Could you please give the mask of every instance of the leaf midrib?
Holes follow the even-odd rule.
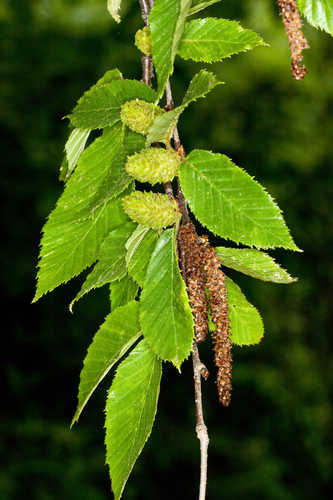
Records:
[[[191,161],[187,160],[186,163],[189,164],[198,175],[202,177],[204,181],[206,181],[209,186],[210,186],[212,190],[216,191],[219,195],[223,197],[227,203],[228,203],[232,206],[233,210],[239,214],[245,219],[245,215],[243,215],[243,211],[234,207],[234,203],[230,200],[221,192],[218,189],[213,183],[209,181],[206,175],[204,174],[197,168],[194,165]],[[254,225],[260,229],[264,228],[266,232],[271,234],[276,237],[276,236],[272,230],[270,230],[263,226],[258,223],[250,217],[251,216],[246,215],[246,218],[251,221]],[[217,161],[213,159],[205,161],[199,161],[196,163],[208,163],[209,161],[213,162]],[[283,244],[283,239],[282,241],[280,237],[279,239]]]

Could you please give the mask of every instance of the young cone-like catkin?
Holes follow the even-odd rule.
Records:
[[[178,241],[180,257],[182,261],[185,275],[184,278],[186,281],[188,294],[194,321],[194,330],[196,342],[204,342],[208,331],[207,299],[205,291],[205,279],[203,269],[202,248],[193,224],[190,222],[181,226],[178,235]]]
[[[129,195],[124,197],[122,201],[123,207],[125,211],[132,220],[138,223],[153,229],[158,230],[174,224],[179,220],[180,216],[176,202],[169,199],[167,195],[158,193],[134,191]]]
[[[212,320],[215,325],[216,329],[213,333],[213,339],[215,355],[215,363],[218,369],[217,380],[218,393],[220,402],[225,406],[230,405],[231,395],[232,360],[231,351],[231,342],[230,338],[227,296],[224,274],[220,268],[221,262],[215,253],[215,249],[210,247],[207,236],[201,239],[202,243],[204,262],[204,267],[206,274],[206,286],[209,291],[209,297]]]
[[[181,159],[179,155],[173,150],[167,150],[160,148],[151,148],[138,153],[137,153],[129,157],[126,164],[126,172],[140,182],[148,182],[153,185],[157,183],[165,183],[172,180],[177,174]]]
[[[150,37],[150,30],[148,26],[145,26],[144,28],[137,31],[135,35],[135,44],[138,49],[144,54],[148,56],[152,55],[152,49]]]
[[[164,110],[157,106],[152,103],[147,102],[139,99],[134,100],[125,102],[121,108],[121,118],[122,122],[134,131],[142,134],[147,135],[151,126],[153,123],[156,117],[164,113]]]

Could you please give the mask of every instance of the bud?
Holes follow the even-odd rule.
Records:
[[[164,113],[164,110],[157,106],[152,103],[137,99],[125,102],[121,108],[121,118],[122,122],[134,131],[142,134],[147,135],[151,126],[153,123],[156,117]]]
[[[159,230],[166,227],[174,224],[178,221],[180,216],[176,201],[170,200],[167,195],[158,193],[134,191],[129,195],[124,197],[122,201],[123,207],[125,211],[132,220],[138,223],[151,228],[155,230]]]
[[[127,173],[140,182],[148,182],[153,185],[157,183],[165,183],[172,180],[177,174],[181,159],[179,155],[173,150],[167,150],[160,148],[151,148],[138,153],[137,153],[129,157],[125,166]]]
[[[150,57],[152,53],[152,49],[150,37],[150,30],[148,26],[145,26],[144,28],[137,31],[135,35],[135,44],[138,49],[144,54]]]

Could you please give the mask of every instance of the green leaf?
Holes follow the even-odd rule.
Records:
[[[333,36],[333,4],[332,0],[298,0],[298,5],[301,12],[314,27],[319,28],[329,33]]]
[[[184,97],[182,105],[156,118],[148,134],[146,144],[147,147],[154,142],[162,142],[168,145],[174,129],[182,112],[184,111],[189,104],[195,101],[199,98],[203,98],[214,88],[218,85],[222,84],[223,82],[218,81],[214,74],[205,70],[202,70],[194,76]]]
[[[253,31],[242,28],[238,22],[224,19],[205,18],[193,20],[187,23],[181,38],[178,49],[178,53],[182,58],[210,63],[218,61],[240,52],[246,51],[260,45],[266,45],[261,37]]]
[[[149,16],[149,20],[152,48],[152,56],[157,75],[158,87],[158,99],[162,96],[169,77],[173,71],[173,65],[179,42],[181,36],[184,28],[185,20],[191,6],[191,0],[155,0],[154,5]]]
[[[118,308],[107,316],[104,322],[95,335],[86,355],[80,377],[78,400],[78,405],[71,424],[72,426],[78,420],[82,411],[93,392],[114,365],[140,337],[138,317],[138,302],[132,301],[126,305]]]
[[[143,289],[140,300],[140,320],[143,334],[156,354],[164,360],[170,360],[178,369],[183,360],[190,355],[193,336],[193,320],[184,283],[179,270],[176,249],[175,229],[168,229],[162,233],[156,245],[149,264]]]
[[[158,236],[157,232],[145,226],[139,225],[127,242],[126,246],[127,250],[126,260],[127,264],[128,272],[139,285],[141,287],[143,287],[149,262],[152,254],[155,248]]]
[[[95,87],[103,85],[111,82],[115,80],[122,80],[123,76],[121,72],[116,68],[114,68],[114,69],[106,71],[104,75],[98,80],[95,86],[90,89],[90,91]]]
[[[84,152],[79,159],[78,166],[69,180],[62,195],[44,227],[41,245],[37,290],[34,301],[47,292],[52,290],[62,283],[66,282],[88,267],[97,259],[102,241],[109,232],[129,220],[122,208],[120,201],[115,199],[126,187],[131,181],[124,169],[124,164],[126,153],[122,142],[121,125],[104,131],[103,136],[95,140]]]
[[[121,72],[116,68],[115,69],[109,70],[93,85],[83,94],[78,101],[78,105],[79,104],[91,94],[94,93],[97,88],[108,83],[110,83],[115,80],[122,80],[123,76]]]
[[[248,302],[245,296],[238,285],[233,282],[230,278],[226,277],[227,298],[229,311],[231,338],[233,343],[241,346],[255,344],[260,342],[264,334],[264,326],[260,314],[254,306]]]
[[[113,125],[120,120],[120,108],[126,102],[137,98],[153,103],[156,99],[156,92],[151,88],[142,82],[134,80],[115,80],[103,85],[99,85],[85,94],[79,101],[73,112],[69,117],[74,127],[95,129]]]
[[[151,432],[156,413],[162,370],[161,362],[152,352],[147,344],[143,339],[124,361],[119,366],[107,398],[106,411],[106,436],[105,441],[107,453],[106,461],[109,466],[113,492],[115,500],[120,499],[129,475]]]
[[[122,306],[126,304],[130,301],[135,299],[139,288],[136,282],[127,274],[120,280],[110,283],[110,293],[111,307],[113,312],[117,307]]]
[[[191,81],[189,86],[184,97],[182,105],[186,106],[200,98],[204,97],[212,90],[218,85],[225,83],[220,81],[219,81],[213,73],[205,70],[201,70],[200,72],[195,75]]]
[[[59,181],[66,181],[67,177],[68,167],[68,163],[66,155],[65,155],[62,161],[59,171],[59,175],[58,177]]]
[[[181,165],[179,175],[182,189],[191,209],[200,222],[215,234],[231,240],[260,248],[267,248],[282,247],[287,249],[298,250],[290,235],[279,208],[265,189],[243,170],[232,163],[230,159],[224,155],[201,150],[194,150]]]
[[[266,281],[282,284],[287,284],[298,280],[290,276],[285,270],[280,267],[270,255],[255,249],[238,249],[221,247],[217,247],[216,252],[221,261],[222,265],[234,269],[252,277]]]
[[[216,3],[222,1],[220,0],[209,0],[205,1],[199,0],[195,0],[197,1],[192,1],[192,6],[190,10],[189,11],[188,16],[195,14]]]
[[[84,150],[86,143],[91,131],[90,129],[83,129],[77,128],[72,131],[65,145],[65,149],[67,161],[68,162],[66,174],[64,180],[68,180],[68,179],[74,170],[77,164],[79,158]]]
[[[119,13],[121,2],[121,0],[107,0],[107,8],[109,12],[113,18],[117,23],[120,23],[121,19],[120,18]]]
[[[111,231],[102,243],[97,263],[89,275],[88,275],[79,292],[71,303],[69,308],[72,313],[73,304],[76,302],[93,289],[98,288],[113,281],[119,280],[125,276],[126,272],[126,251],[125,244],[127,240],[136,227],[136,224],[132,222],[127,222],[127,223]]]

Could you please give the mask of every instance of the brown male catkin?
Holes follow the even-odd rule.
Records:
[[[208,310],[203,268],[202,257],[202,251],[200,242],[194,226],[191,222],[182,225],[179,231],[178,236],[179,247],[183,257],[183,261],[185,276],[184,276],[187,286],[188,294],[194,321],[194,330],[196,342],[203,342],[208,332]]]
[[[302,24],[296,0],[276,0],[280,11],[289,43],[291,55],[291,70],[294,77],[297,81],[303,79],[307,71],[305,65],[302,64],[302,58],[303,60],[302,51],[310,47],[302,31]]]
[[[219,399],[224,406],[229,406],[231,399],[232,362],[230,332],[230,325],[228,313],[227,293],[225,282],[225,276],[220,268],[221,262],[215,253],[215,249],[210,246],[207,237],[201,238],[203,252],[204,268],[206,275],[206,286],[209,292],[209,297],[212,320],[216,328],[212,335],[215,355],[215,363],[218,369],[217,378],[217,384]]]

